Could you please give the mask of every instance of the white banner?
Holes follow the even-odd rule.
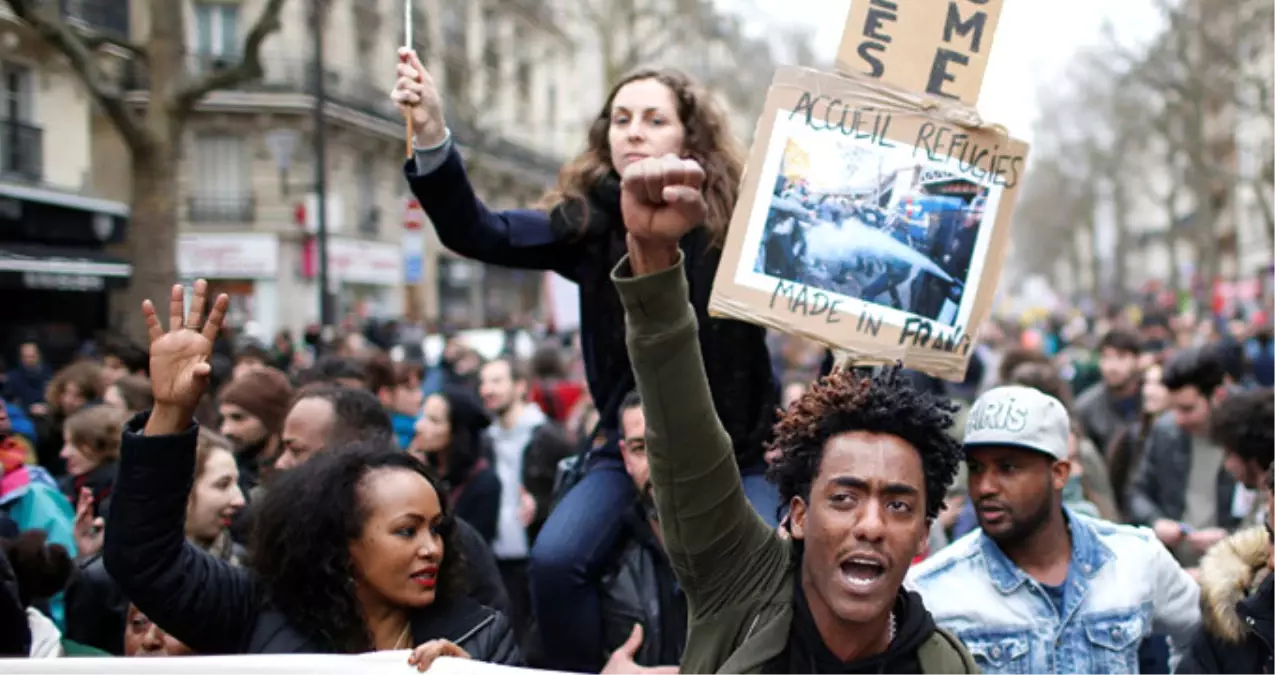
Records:
[[[0,672],[10,675],[74,675],[139,675],[180,673],[186,675],[412,675],[418,671],[406,662],[411,651],[402,650],[351,656],[329,655],[266,655],[146,658],[67,658],[45,659],[0,659]],[[494,665],[470,660],[444,658],[436,661],[428,671],[432,675],[556,675],[552,672]]]

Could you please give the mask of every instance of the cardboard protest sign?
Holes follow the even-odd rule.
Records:
[[[978,326],[988,317],[1009,240],[1010,214],[1024,174],[1027,146],[999,129],[972,128],[969,108],[958,105],[934,105],[931,97],[910,93],[861,76],[840,76],[797,67],[780,67],[767,94],[708,308],[713,315],[736,318],[811,338],[848,352],[857,364],[901,361],[907,366],[950,380],[962,380]]]
[[[992,45],[992,41],[1002,9],[1003,0],[853,0],[836,60],[837,69],[842,72],[859,72],[909,91],[922,92],[933,96],[958,100],[972,106],[977,102]]]

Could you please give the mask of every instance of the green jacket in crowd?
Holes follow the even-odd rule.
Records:
[[[628,348],[646,419],[646,447],[665,547],[688,601],[688,639],[680,666],[683,673],[760,673],[787,649],[794,615],[794,584],[800,567],[792,545],[764,523],[745,497],[730,440],[716,416],[698,342],[698,323],[691,307],[682,263],[658,273],[633,278],[626,256],[612,273],[626,312]],[[916,652],[923,673],[976,673],[980,671],[957,638],[938,628]]]

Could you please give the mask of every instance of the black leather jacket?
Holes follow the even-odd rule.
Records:
[[[107,573],[102,557],[99,553],[90,557],[80,563],[65,592],[65,638],[118,656],[124,656],[123,640],[129,601],[118,584]],[[219,541],[212,552],[222,560],[237,566],[246,556],[244,548],[230,542],[228,536],[223,535],[224,539]]]
[[[601,578],[601,603],[604,626],[604,644],[608,654],[620,646],[629,638],[635,623],[643,626],[644,640],[634,659],[637,664],[644,667],[678,665],[686,637],[686,602],[660,543],[645,516],[645,509],[639,504],[626,514],[624,542],[614,564]]]
[[[181,530],[194,463],[197,428],[194,424],[181,434],[166,436],[142,436],[145,417],[137,416],[125,430],[113,503],[108,518],[103,556],[107,572],[140,610],[197,654],[331,653],[332,645],[319,644],[297,630],[288,617],[268,602],[268,591],[249,568],[232,566],[187,542]],[[510,623],[499,613],[462,595],[448,603],[439,602],[414,612],[410,618],[414,645],[440,638],[455,642],[477,660],[509,665],[523,664]]]

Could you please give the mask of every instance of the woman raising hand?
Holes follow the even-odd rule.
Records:
[[[174,286],[169,307],[169,330],[165,331],[149,301],[143,307],[150,336],[155,405],[149,415],[136,417],[125,430],[113,504],[108,516],[104,554],[106,569],[138,609],[172,636],[199,654],[286,653],[346,653],[414,648],[437,640],[457,646],[445,651],[497,663],[521,663],[507,619],[467,598],[460,583],[462,572],[444,495],[424,465],[387,442],[333,449],[288,472],[268,492],[255,525],[249,567],[234,567],[189,543],[183,527],[195,468],[198,429],[191,417],[207,383],[212,345],[226,313],[227,297],[216,298],[206,324],[202,323],[208,285],[197,281],[189,314],[184,316],[181,286]]]

